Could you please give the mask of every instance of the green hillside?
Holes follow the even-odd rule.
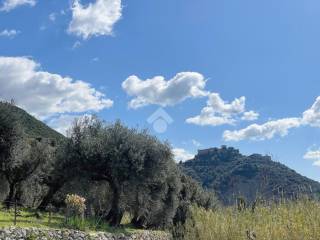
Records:
[[[320,193],[320,183],[304,177],[282,164],[277,162],[272,161],[271,157],[255,154],[248,156],[242,155],[238,150],[231,147],[228,148],[224,146],[221,148],[215,148],[204,150],[200,150],[193,160],[190,160],[184,163],[179,164],[183,171],[201,183],[206,188],[215,192],[223,203],[228,204],[234,203],[235,199],[241,196],[252,202],[258,196],[268,200],[282,198],[295,198],[299,195],[316,195]]]
[[[0,102],[0,117],[5,118],[9,118],[10,121],[17,121],[24,131],[29,137],[36,138],[46,138],[50,139],[55,140],[58,142],[66,137],[63,136],[63,135],[52,129],[42,122],[38,120],[32,116],[22,109],[9,103],[4,102]]]

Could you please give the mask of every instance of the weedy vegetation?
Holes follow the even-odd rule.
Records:
[[[187,240],[276,240],[316,240],[320,239],[320,202],[314,200],[302,199],[298,201],[283,201],[279,203],[258,205],[255,209],[249,208],[240,211],[237,207],[218,208],[214,210],[207,210],[197,207],[191,207],[191,215],[186,222],[184,228],[184,239]]]

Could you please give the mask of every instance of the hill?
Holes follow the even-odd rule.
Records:
[[[199,150],[194,159],[179,164],[180,168],[188,175],[192,177],[202,184],[203,187],[215,192],[221,201],[225,204],[231,204],[240,196],[245,198],[249,201],[254,201],[258,195],[266,200],[284,198],[294,199],[299,195],[318,195],[320,192],[320,183],[307,178],[297,173],[293,170],[280,163],[272,161],[271,157],[258,154],[254,154],[249,156],[242,155],[238,150],[231,147],[222,146],[221,148],[214,148],[203,150]]]
[[[54,140],[58,142],[64,139],[65,137],[61,134],[52,129],[42,122],[38,120],[22,109],[12,104],[4,102],[0,102],[0,117],[7,118],[12,121],[17,121],[27,135],[32,138],[46,138]]]

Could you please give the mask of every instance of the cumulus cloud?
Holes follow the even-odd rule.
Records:
[[[320,127],[320,95],[316,100],[314,104],[312,105],[310,109],[306,110],[303,114],[303,115],[302,119],[304,124],[309,125],[313,127]]]
[[[209,95],[209,99],[207,103],[208,107],[211,107],[215,112],[220,113],[223,115],[227,115],[238,114],[244,112],[245,108],[245,97],[243,96],[239,98],[237,98],[229,104],[222,99],[218,93],[212,93]]]
[[[179,163],[180,161],[184,162],[186,161],[194,158],[194,154],[192,154],[184,149],[180,148],[174,148],[173,150],[172,148],[172,153],[173,151],[175,161]]]
[[[10,30],[6,29],[0,32],[0,37],[4,37],[13,38],[20,33],[19,31],[12,29]]]
[[[193,124],[201,126],[218,126],[228,124],[228,125],[232,125],[235,123],[235,119],[234,119],[229,116],[218,116],[214,115],[217,114],[211,110],[213,109],[208,108],[204,108],[203,110],[202,108],[201,114],[187,119],[186,120],[187,123]]]
[[[231,125],[235,124],[241,115],[244,114],[242,118],[244,120],[248,120],[248,115],[255,115],[256,119],[258,116],[258,114],[252,111],[248,112],[245,112],[245,104],[246,98],[243,96],[239,98],[234,99],[231,103],[229,103],[223,100],[218,93],[210,93],[208,96],[207,105],[202,109],[200,114],[194,117],[186,119],[186,122],[189,123],[198,125],[203,126],[217,126],[226,124]]]
[[[310,160],[314,161],[313,165],[318,166],[320,167],[320,149],[316,150],[308,150],[304,156],[304,159]]]
[[[260,125],[258,124],[252,124],[245,128],[240,130],[232,131],[228,130],[224,132],[223,137],[225,141],[239,141],[247,139],[252,140],[263,140],[270,139],[276,136],[283,137],[287,135],[289,130],[293,128],[297,128],[303,126],[320,127],[320,96],[316,100],[310,108],[303,112],[302,117],[291,118],[287,118],[276,120],[270,121]],[[248,116],[253,116],[255,115],[249,112]],[[245,112],[243,116],[244,118],[246,113]]]
[[[83,6],[79,0],[74,0],[73,4],[71,8],[72,14],[72,19],[69,25],[68,32],[84,39],[87,39],[94,36],[112,35],[113,29],[114,24],[119,21],[122,15],[122,9],[121,0],[96,0],[92,3],[90,3],[86,6]]]
[[[157,76],[153,78],[145,80],[141,80],[136,76],[130,76],[122,83],[122,87],[125,92],[130,96],[134,97],[129,103],[129,107],[135,109],[152,104],[159,105],[163,107],[168,106],[172,106],[177,104],[189,98],[194,98],[206,96],[207,94],[204,90],[206,83],[204,76],[199,73],[193,72],[180,72],[176,76],[169,80],[165,80],[165,78],[161,76]]]
[[[77,118],[81,116],[77,115],[62,114],[62,115],[53,118],[47,121],[47,124],[52,128],[64,135],[67,136],[67,132],[75,120]]]
[[[33,60],[25,57],[0,57],[0,99],[9,100],[14,98],[17,104],[36,116],[41,119],[44,120],[58,114],[77,113],[84,113],[90,111],[99,111],[106,108],[110,108],[113,104],[113,101],[109,99],[102,93],[98,91],[85,82],[62,76],[44,71],[40,70],[40,65]]]
[[[260,114],[254,111],[247,111],[249,112],[244,112],[242,117],[241,118],[242,120],[249,121],[253,121],[258,119],[259,115]]]
[[[0,11],[4,11],[8,12],[14,9],[23,5],[35,6],[36,4],[36,0],[4,0],[4,1],[1,7],[0,6]]]
[[[301,126],[301,118],[285,118],[282,119],[271,121],[261,125],[257,124],[253,124],[243,129],[235,131],[230,131],[228,130],[224,132],[223,137],[225,141],[240,141],[245,139],[256,140],[256,141],[270,139],[277,135],[282,137],[288,134],[289,129],[294,128]]]

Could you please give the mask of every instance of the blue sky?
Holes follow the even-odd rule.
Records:
[[[182,158],[195,153],[197,149],[218,146],[224,144],[236,147],[246,154],[256,153],[271,154],[275,160],[280,161],[304,175],[320,181],[320,140],[320,60],[320,2],[315,0],[272,0],[268,1],[242,0],[219,1],[215,0],[164,0],[160,1],[140,0],[93,0],[87,1],[49,0],[45,1],[29,0],[0,0],[0,98],[6,99],[15,98],[17,104],[57,129],[63,131],[75,116],[96,113],[107,121],[121,120],[130,126],[148,127],[153,134],[170,141],[177,155]],[[161,106],[173,121],[162,134],[154,130],[148,119]]]

